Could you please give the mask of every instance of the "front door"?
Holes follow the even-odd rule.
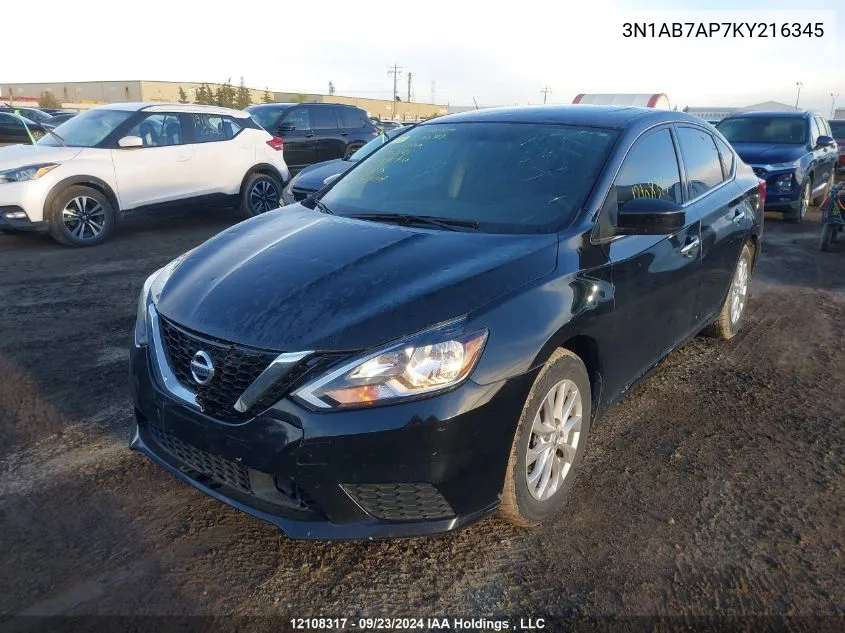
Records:
[[[620,393],[689,335],[700,263],[700,223],[697,217],[687,209],[685,226],[672,235],[618,235],[615,231],[617,210],[633,198],[642,197],[661,198],[683,204],[684,197],[675,142],[668,126],[647,133],[635,142],[624,161],[599,219],[599,237],[604,241],[612,268],[612,283],[615,290],[610,344],[627,352],[617,355],[611,383],[607,385],[608,393]]]
[[[286,163],[291,171],[295,172],[316,161],[315,136],[311,123],[309,111],[306,107],[296,107],[287,112],[279,123],[279,135],[284,141],[283,155]]]
[[[196,186],[193,175],[192,162],[194,157],[192,146],[185,143],[180,115],[173,113],[153,113],[144,117],[125,135],[142,137],[143,147],[133,148],[115,148],[112,153],[121,209],[127,209],[191,197],[195,194]]]

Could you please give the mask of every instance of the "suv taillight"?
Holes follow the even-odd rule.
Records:
[[[763,210],[765,205],[766,197],[766,181],[762,179],[758,179],[758,186],[759,206],[759,210]]]
[[[282,139],[278,137],[273,137],[271,140],[267,141],[267,145],[273,149],[277,151],[283,151],[284,143]]]

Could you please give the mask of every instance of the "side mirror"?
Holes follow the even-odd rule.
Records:
[[[816,148],[819,149],[825,147],[838,147],[835,139],[829,136],[822,135],[817,138]]]
[[[118,142],[118,147],[125,149],[135,148],[139,148],[143,147],[143,141],[141,137],[137,136],[130,135],[121,138]]]
[[[617,225],[621,233],[628,234],[658,235],[675,233],[686,225],[685,212],[682,206],[674,202],[662,199],[652,198],[635,198],[626,203],[617,213]]]
[[[291,124],[281,124],[280,126],[279,124],[277,131],[280,133],[288,132],[296,130],[296,126]]]

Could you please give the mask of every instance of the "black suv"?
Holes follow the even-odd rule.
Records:
[[[803,222],[811,201],[820,202],[834,182],[837,157],[837,145],[827,121],[823,117],[807,112],[747,112],[729,116],[715,126],[732,145],[743,161],[752,167],[757,176],[765,181],[767,186],[766,211],[783,212],[786,219],[796,222]]]
[[[273,103],[252,106],[247,109],[255,121],[269,132],[284,140],[284,157],[290,171],[294,173],[313,163],[347,157],[379,134],[364,110],[348,105],[316,103]]]

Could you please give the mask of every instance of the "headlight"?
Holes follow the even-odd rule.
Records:
[[[155,303],[158,299],[164,286],[176,268],[189,253],[185,253],[165,266],[151,274],[144,282],[138,301],[136,314],[135,335],[135,346],[147,345],[149,341],[147,326],[147,318],[148,306],[151,302]]]
[[[350,408],[390,403],[444,391],[456,386],[466,379],[478,361],[488,335],[486,328],[465,334],[462,321],[448,323],[418,334],[357,359],[307,384],[296,391],[294,396],[319,409]]]
[[[800,160],[794,160],[794,161],[772,164],[767,165],[766,168],[770,171],[785,169],[794,169],[798,167],[800,163]]]
[[[54,163],[46,163],[33,165],[1,171],[0,172],[0,184],[7,183],[28,181],[37,179],[55,169],[59,165]]]
[[[779,176],[776,181],[776,185],[779,189],[784,190],[788,190],[792,188],[793,180],[793,176],[791,173]]]

